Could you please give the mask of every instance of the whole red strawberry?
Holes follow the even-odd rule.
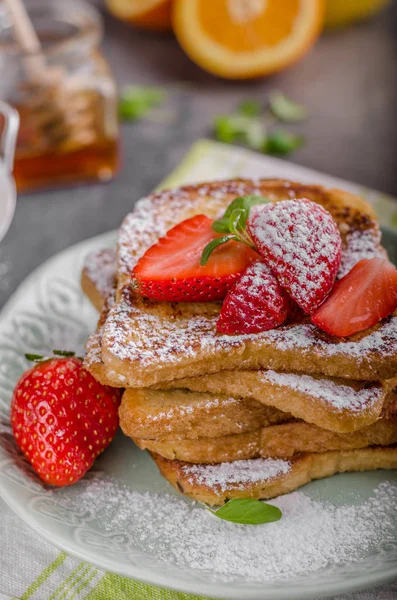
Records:
[[[15,438],[19,446],[40,477],[47,483],[59,486],[71,485],[80,479],[92,465],[95,459],[112,441],[118,427],[118,408],[120,399],[119,390],[101,385],[83,368],[81,359],[71,357],[46,359],[23,374],[16,386],[13,394],[11,406],[11,422]]]
[[[265,263],[257,261],[250,265],[242,276],[234,285],[228,293],[224,301],[217,324],[217,332],[231,334],[247,334],[258,333],[272,329],[282,324],[287,318],[291,304],[290,299]]]
[[[247,227],[257,249],[281,285],[306,313],[312,313],[324,300],[332,289],[340,265],[341,255],[341,239],[339,231],[330,213],[321,206],[308,200],[298,199],[256,206],[249,217]]]

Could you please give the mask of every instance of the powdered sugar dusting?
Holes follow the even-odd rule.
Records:
[[[156,412],[156,414],[146,414],[137,418],[137,421],[143,423],[164,420],[172,421],[175,417],[184,417],[188,415],[196,413],[202,406],[205,411],[211,411],[211,409],[220,407],[225,408],[229,406],[238,404],[240,401],[232,397],[228,398],[219,398],[215,396],[209,400],[207,397],[202,402],[191,405],[187,404],[185,405],[181,404],[170,408],[165,411]]]
[[[251,344],[255,344],[256,355],[260,356],[261,349],[272,348],[280,353],[298,349],[301,354],[313,350],[323,357],[344,356],[353,357],[358,363],[375,352],[387,357],[397,353],[397,316],[392,316],[383,321],[378,328],[360,338],[353,341],[339,339],[331,342],[311,323],[284,326],[263,333],[244,335],[219,335],[216,331],[217,315],[196,315],[190,316],[178,315],[166,317],[159,315],[155,312],[146,311],[134,305],[126,291],[121,302],[113,307],[104,327],[104,342],[111,351],[113,355],[123,360],[138,361],[143,368],[152,363],[159,364],[159,368],[166,363],[173,363],[192,358],[199,360],[229,349],[238,348],[242,351]],[[248,358],[244,367],[249,368]]]
[[[102,339],[102,330],[100,329],[89,337],[87,341],[85,351],[86,349],[84,361],[86,366],[88,366],[96,364],[101,363],[102,359],[101,343]]]
[[[259,259],[247,268],[245,272],[225,298],[217,326],[217,330],[228,334],[236,332],[255,333],[276,327],[286,320],[289,304],[288,297],[266,264]]]
[[[338,276],[340,278],[347,274],[360,260],[376,258],[386,258],[386,251],[380,246],[381,236],[379,229],[375,228],[363,230],[364,231],[354,230],[347,234],[346,241],[349,251],[342,253],[342,258]]]
[[[216,465],[206,464],[192,464],[186,463],[182,468],[183,473],[188,476],[188,481],[193,485],[204,485],[216,490],[220,490],[224,492],[231,489],[243,489],[247,485],[262,481],[268,481],[289,473],[291,469],[290,461],[270,458],[257,458],[259,459],[242,460],[238,461],[221,463]]]
[[[254,207],[248,222],[249,231],[262,255],[266,257],[266,262],[276,275],[282,286],[289,291],[294,300],[305,310],[309,312],[319,305],[328,294],[334,283],[340,265],[342,244],[340,234],[330,214],[323,207],[308,200],[301,199],[278,202],[274,205],[258,205]]]
[[[382,387],[378,385],[370,385],[355,390],[352,386],[336,383],[329,379],[314,378],[303,374],[299,375],[291,373],[280,373],[270,370],[260,372],[260,378],[265,382],[270,382],[320,399],[332,405],[335,409],[340,410],[361,411],[366,407],[376,403],[384,394]]]
[[[315,572],[325,568],[360,560],[385,541],[395,537],[395,507],[397,503],[397,485],[390,483],[380,483],[369,499],[339,506],[314,500],[301,491],[270,501],[282,510],[283,516],[278,522],[256,527],[234,524],[218,519],[202,507],[187,500],[166,494],[139,493],[112,480],[95,480],[81,482],[74,501],[62,492],[51,492],[54,499],[67,508],[94,515],[102,529],[126,540],[134,556],[137,549],[150,555],[152,561],[178,568],[202,571],[208,576],[221,575],[237,580],[246,579],[266,582],[287,579]]]
[[[115,283],[116,269],[117,263],[115,249],[104,249],[99,251],[95,251],[89,254],[85,259],[83,267],[88,277],[94,285],[96,289],[104,299],[110,296]]]
[[[143,198],[137,202],[132,213],[126,216],[119,232],[118,243],[119,275],[121,275],[119,285],[123,285],[130,274],[137,261],[159,238],[164,236],[170,228],[185,219],[201,212],[216,219],[221,214],[233,197],[248,193],[260,193],[254,181],[240,181],[236,180],[210,184],[205,184],[198,187],[190,186],[166,190]]]

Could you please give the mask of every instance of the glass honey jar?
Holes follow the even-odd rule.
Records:
[[[4,2],[0,2],[0,99],[6,101],[18,110],[20,118],[20,127],[15,154],[14,174],[18,191],[28,191],[46,187],[89,181],[103,181],[111,179],[118,167],[118,128],[116,87],[107,64],[99,49],[102,38],[102,21],[96,9],[82,0],[25,0],[25,5],[39,39],[41,48],[39,53],[24,52],[15,40],[12,18]]]

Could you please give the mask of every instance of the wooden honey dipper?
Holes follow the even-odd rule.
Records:
[[[92,89],[83,88],[84,83],[74,76],[70,76],[63,67],[48,67],[39,38],[25,7],[22,0],[4,0],[12,17],[12,23],[15,39],[26,55],[25,62],[27,81],[24,87],[30,97],[28,102],[29,112],[36,128],[49,147],[56,147],[60,150],[67,151],[92,143],[98,136],[98,94]]]

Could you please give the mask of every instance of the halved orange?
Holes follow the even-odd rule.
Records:
[[[171,0],[106,0],[107,6],[111,13],[123,20],[139,27],[153,31],[167,31],[171,29]]]
[[[181,45],[193,61],[211,73],[227,78],[236,79],[258,77],[281,70],[297,60],[309,50],[322,29],[325,8],[323,0],[173,0],[173,25],[174,31]]]

